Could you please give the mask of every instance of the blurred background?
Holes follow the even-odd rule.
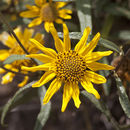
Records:
[[[119,47],[123,50],[120,52],[125,54],[130,47],[130,0],[91,0],[91,14],[93,31],[93,35],[100,31],[101,37],[113,42]],[[42,130],[104,130],[114,130],[112,125],[106,118],[103,113],[100,112],[92,103],[81,95],[80,99],[81,99],[82,103],[79,109],[76,109],[74,106],[73,101],[70,101],[68,106],[65,112],[63,114],[60,109],[62,101],[62,93],[60,90],[52,99],[51,106],[51,110],[49,118]],[[2,127],[0,124],[0,130],[33,130],[37,116],[40,110],[40,103],[37,92],[36,88],[34,89],[30,89],[24,94],[25,98],[15,107],[9,111],[5,119],[6,127]],[[94,86],[99,92],[107,105],[116,121],[121,125],[126,125],[130,124],[130,120],[124,113],[119,102],[117,88],[115,79],[111,76],[107,92],[107,94],[102,85]],[[18,26],[27,27],[27,25],[30,21],[30,19],[22,18],[19,15],[20,12],[26,9],[25,6],[27,4],[34,4],[34,0],[0,0],[0,10],[4,15],[4,16],[11,26],[14,28]],[[21,81],[21,77],[17,76],[12,82],[7,85],[0,85],[0,114],[1,116],[1,111],[4,104],[6,104],[9,99],[13,96],[18,89],[17,84]],[[71,20],[66,20],[70,32],[80,32],[80,22],[77,11],[77,6],[75,1],[68,3],[67,8],[72,9],[73,12]],[[126,62],[121,66],[119,75],[125,87],[129,99],[130,97],[130,83],[129,85],[130,77],[130,54],[126,58]],[[35,31],[38,32],[44,33],[45,46],[49,47],[53,47],[53,40],[48,33],[41,29],[43,26],[43,24],[37,27],[34,27]],[[116,66],[121,59],[118,53],[115,53],[107,59],[108,64],[112,64]],[[0,33],[7,30],[7,27],[0,22]],[[58,31],[62,32],[62,25],[55,25]],[[0,49],[8,49],[1,41],[0,43]],[[98,50],[104,50],[104,48],[97,47]],[[72,42],[77,43],[78,40],[72,40]],[[4,75],[0,75],[0,82],[2,77]],[[125,63],[128,68],[125,69]],[[126,130],[130,130],[128,127]]]

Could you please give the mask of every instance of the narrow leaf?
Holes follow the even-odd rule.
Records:
[[[117,77],[116,79],[117,87],[119,94],[119,100],[122,107],[124,111],[128,118],[130,118],[130,102],[126,93],[124,86],[122,84],[121,80]]]
[[[39,89],[39,91],[38,91],[41,104],[41,109],[37,117],[37,118],[34,130],[42,130],[42,129],[49,117],[50,112],[51,108],[51,102],[50,102],[45,105],[43,105],[43,99],[45,95],[46,91],[45,87],[43,86],[37,89]]]
[[[119,37],[121,39],[126,40],[130,40],[130,31],[128,30],[124,30],[120,31],[117,35],[117,37]]]
[[[96,99],[94,95],[91,94],[84,90],[84,91],[81,92],[81,94],[90,100],[96,107],[108,117],[109,117],[110,113],[107,107],[104,103],[103,101]]]
[[[109,96],[110,92],[111,87],[110,89],[111,84],[111,80],[109,78],[106,83],[102,84],[104,92],[105,95],[108,96]],[[103,70],[102,70],[98,72],[100,73],[99,74],[103,75],[104,77],[108,76],[109,72],[108,74],[108,70],[107,72]]]
[[[101,38],[100,39],[98,43],[99,46],[102,46],[109,49],[114,51],[118,53],[120,53],[120,48],[114,43],[108,40]],[[82,33],[78,32],[71,32],[70,34],[69,32],[69,37],[72,39],[79,39],[80,40],[82,36]],[[91,34],[88,38],[88,42],[90,42],[94,36],[92,35]],[[59,37],[63,38],[63,33],[60,32],[58,33]]]
[[[92,24],[91,9],[91,0],[76,0],[76,3],[78,14],[79,19],[80,23],[81,32],[83,33],[83,32],[87,25],[88,26],[91,28],[92,31]]]
[[[108,6],[106,6],[105,10],[109,13],[113,15],[122,16],[124,16],[128,18],[129,20],[130,18],[130,10],[127,9],[123,7],[119,6],[116,4],[111,4]]]
[[[17,105],[19,101],[24,100],[22,99],[26,97],[24,97],[26,93],[25,92],[26,90],[32,87],[32,84],[36,83],[34,81],[30,83],[23,87],[18,90],[15,94],[5,105],[2,112],[1,119],[1,124],[4,125],[4,121],[5,117],[6,116],[8,111],[15,106],[16,106],[16,103]],[[27,98],[26,99],[27,101]]]
[[[22,60],[29,59],[31,58],[24,57],[27,55],[16,55],[14,54],[10,56],[3,62],[4,66],[5,64],[9,64],[17,60]]]
[[[120,48],[114,43],[108,40],[101,38],[100,37],[99,44],[100,45],[104,47],[112,50],[118,53],[120,53]]]

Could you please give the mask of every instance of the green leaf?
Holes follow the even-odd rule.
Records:
[[[108,40],[101,38],[100,39],[98,43],[99,46],[102,46],[109,49],[114,51],[118,53],[120,53],[120,48],[114,43]],[[69,37],[72,39],[79,39],[80,40],[82,36],[82,33],[78,32],[71,32],[70,34],[69,32]],[[92,35],[91,34],[88,38],[88,42],[90,42],[94,36]],[[58,32],[59,37],[63,38],[63,33],[62,32]]]
[[[104,47],[112,50],[118,53],[120,53],[120,48],[114,43],[108,40],[101,38],[100,39],[98,44]]]
[[[9,64],[17,60],[22,60],[29,59],[31,58],[24,57],[27,55],[14,55],[16,54],[10,56],[3,62],[4,66],[5,64]]]
[[[5,124],[4,123],[5,116],[6,116],[8,111],[12,109],[14,107],[20,104],[29,100],[29,98],[31,98],[33,97],[30,97],[29,92],[30,94],[30,91],[26,91],[33,86],[31,85],[35,83],[35,81],[32,82],[19,89],[15,94],[5,105],[2,112],[1,119],[1,123],[4,127]]]
[[[119,94],[119,100],[121,105],[123,109],[123,110],[129,119],[130,117],[130,102],[126,93],[124,86],[122,84],[121,80],[117,77],[116,79],[117,87]]]
[[[111,14],[114,15],[120,16],[124,16],[128,18],[129,20],[130,18],[130,10],[127,9],[123,7],[121,7],[116,4],[111,4],[108,6],[106,6],[105,10]]]
[[[107,38],[109,35],[113,25],[115,18],[113,15],[107,15],[104,22],[102,29],[101,34],[103,38]]]
[[[94,95],[91,94],[84,90],[85,91],[81,91],[81,94],[90,100],[96,107],[108,117],[109,117],[110,113],[107,107],[104,103],[103,101],[96,99]]]
[[[106,83],[102,84],[104,92],[104,93],[107,97],[110,93],[110,89],[112,89],[110,87],[111,83],[111,79],[108,79]],[[100,70],[99,73],[101,75],[105,77],[106,77],[110,74],[108,70]],[[103,57],[99,62],[103,63],[104,64],[109,64],[107,57]]]
[[[34,130],[42,130],[42,129],[49,117],[50,112],[51,108],[51,102],[47,103],[48,104],[43,105],[43,99],[45,95],[46,91],[45,87],[43,86],[41,87],[40,87],[38,92],[39,94],[41,105],[41,109],[37,117],[37,118]]]
[[[128,30],[124,30],[120,31],[117,35],[117,37],[119,37],[121,39],[126,40],[130,40],[130,31]]]
[[[92,24],[91,9],[91,0],[76,0],[76,3],[78,14],[79,19],[80,23],[81,32],[83,33],[83,32],[87,25],[88,26],[92,29]]]
[[[109,78],[106,83],[102,84],[104,92],[104,93],[107,97],[110,93],[110,89],[111,81]],[[105,70],[101,70],[100,69],[99,74],[105,77],[108,76],[109,72]]]
[[[76,39],[80,40],[82,36],[82,33],[80,32],[70,32],[69,35],[70,39]],[[63,38],[63,33],[62,32],[58,32],[58,36],[61,38]]]

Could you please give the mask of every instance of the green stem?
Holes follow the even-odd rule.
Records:
[[[118,123],[111,114],[111,113],[106,104],[101,100],[100,99],[100,104],[102,108],[102,110],[105,110],[103,112],[106,117],[108,120],[109,121],[110,121],[113,126],[116,130],[121,130]]]

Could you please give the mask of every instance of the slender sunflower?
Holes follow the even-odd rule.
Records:
[[[45,64],[33,67],[22,67],[22,70],[30,71],[34,71],[41,70],[46,71],[43,75],[40,80],[35,83],[32,87],[39,87],[43,85],[54,78],[55,76],[55,78],[51,83],[45,95],[43,102],[44,104],[48,103],[52,96],[61,88],[62,84],[64,85],[63,92],[63,99],[61,111],[64,112],[67,106],[67,105],[71,98],[73,99],[76,107],[79,108],[81,102],[79,98],[80,91],[78,85],[80,82],[84,89],[90,93],[94,94],[97,99],[100,99],[100,96],[98,92],[94,88],[92,83],[99,84],[105,83],[106,81],[105,77],[101,76],[93,71],[102,70],[110,70],[115,68],[112,66],[96,62],[98,60],[105,56],[111,55],[112,51],[96,52],[92,52],[96,46],[100,37],[100,33],[97,33],[95,37],[86,45],[87,39],[90,32],[90,28],[88,27],[85,29],[82,37],[75,47],[74,50],[71,50],[71,42],[69,36],[69,32],[67,27],[66,24],[63,24],[64,40],[59,39],[57,32],[53,25],[51,26],[50,27],[50,31],[53,36],[55,41],[55,45],[57,52],[52,49],[48,48],[46,48],[43,46],[37,41],[31,38],[31,42],[38,48],[45,53],[43,54],[31,54],[26,56],[29,57],[36,58]]]
[[[22,50],[22,49],[17,42],[14,37],[11,37],[8,33],[4,32],[0,35],[0,41],[2,41],[9,49],[10,50],[5,49],[1,49],[0,52],[0,61],[3,61],[10,56],[14,54],[22,55],[26,53]],[[43,41],[43,35],[42,35],[39,33],[38,33],[33,37],[33,33],[35,32],[31,29],[27,29],[27,27],[22,34],[22,31],[20,27],[17,27],[14,31],[21,42],[26,49],[29,53],[36,53],[40,50],[38,49],[33,45],[31,43],[29,40],[31,38],[33,38],[37,40],[40,42]],[[6,64],[4,67],[7,69],[9,69],[16,72],[19,72],[21,68],[21,65],[30,66],[34,66],[34,62],[33,64],[31,60],[17,60],[10,64]],[[12,81],[15,75],[15,74],[11,72],[7,72],[7,73],[6,72],[4,69],[0,68],[0,74],[1,74],[5,73],[7,74],[5,74],[2,78],[2,82],[0,83],[5,84],[6,84]],[[29,78],[28,76],[24,76],[24,80],[20,83],[17,85],[20,87],[24,86],[27,82]],[[27,74],[27,71],[21,71],[21,73],[26,74]]]
[[[72,14],[72,11],[68,9],[60,9],[63,7],[68,3],[66,2],[52,2],[52,0],[48,0],[50,1],[48,2],[45,0],[35,0],[35,4],[37,5],[29,6],[31,5],[26,5],[26,8],[28,8],[28,11],[23,11],[25,12],[20,13],[20,16],[28,18],[36,18],[27,26],[30,27],[31,27],[39,25],[43,22],[44,22],[44,26],[46,31],[49,32],[49,25],[53,23],[54,22],[59,23],[57,24],[62,24],[63,22],[62,18],[63,19],[71,19],[71,15],[68,14]]]

